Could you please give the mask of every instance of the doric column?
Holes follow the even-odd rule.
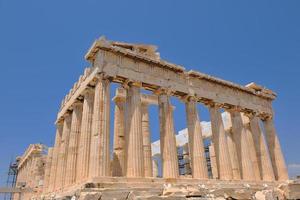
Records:
[[[177,152],[176,142],[175,135],[173,117],[173,108],[170,102],[169,96],[165,93],[161,93],[158,97],[159,109],[160,131],[160,141],[162,164],[162,172],[163,178],[177,178],[179,175],[178,163]]]
[[[83,95],[84,95],[83,108],[81,125],[80,136],[78,154],[77,166],[78,168],[77,173],[76,182],[81,182],[87,180],[88,176],[89,168],[90,154],[91,138],[91,134],[92,120],[93,110],[94,92],[91,88],[87,88],[89,89],[86,89]]]
[[[186,113],[187,117],[188,135],[189,140],[188,142],[189,152],[191,163],[192,174],[193,178],[206,179],[208,178],[208,173],[206,160],[202,135],[202,131],[199,117],[198,113],[195,98],[194,100],[191,96],[186,102]]]
[[[125,111],[126,119],[125,127],[126,155],[126,177],[145,177],[144,170],[144,161],[143,146],[142,123],[141,101],[140,90],[140,85],[137,83],[131,83],[125,87],[127,87],[127,91]]]
[[[97,80],[95,88],[94,104],[93,113],[92,134],[92,138],[90,158],[90,166],[89,177],[91,178],[99,176],[103,177],[104,176],[110,176],[110,147],[109,149],[110,141],[110,81],[102,76],[100,76]]]
[[[250,127],[252,134],[255,146],[256,153],[258,160],[258,164],[260,171],[261,176],[263,181],[273,181],[275,180],[274,173],[269,153],[266,143],[264,135],[259,124],[260,119],[255,116],[253,116],[249,118],[250,122]]]
[[[236,145],[238,158],[240,166],[239,168],[241,172],[243,181],[244,180],[255,180],[255,176],[251,159],[251,156],[248,143],[247,134],[246,130],[243,124],[242,117],[240,112],[235,110],[233,110],[229,113],[231,114],[232,130],[233,137]]]
[[[59,157],[60,155],[59,162],[59,169],[60,171],[58,179],[59,188],[63,188],[65,185],[65,179],[66,181],[65,173],[66,175],[67,162],[68,150],[70,133],[71,123],[71,115],[69,112],[64,115],[64,121],[62,137]]]
[[[56,179],[58,172],[57,173],[58,165],[58,158],[61,141],[62,132],[63,128],[63,124],[62,121],[59,121],[56,125],[56,133],[55,142],[53,150],[52,162],[51,166],[51,170],[49,184],[49,191],[52,192],[56,187]]]
[[[115,104],[114,119],[114,147],[112,169],[112,176],[123,176],[126,174],[125,171],[125,127],[124,116],[124,100],[120,98],[115,98],[114,100]]]
[[[219,178],[218,175],[217,161],[215,152],[214,147],[213,141],[209,147],[210,165],[211,163],[211,171],[212,175],[211,173],[213,179],[217,179]]]
[[[232,169],[233,173],[233,179],[236,180],[240,180],[241,178],[241,174],[239,168],[239,162],[236,149],[236,145],[233,136],[232,129],[230,129],[225,131],[227,136],[227,142],[230,156],[231,160]]]
[[[192,175],[191,160],[189,148],[189,144],[187,143],[183,145],[182,148],[183,155],[184,165],[184,171],[185,169],[184,174],[187,175]]]
[[[242,116],[244,120],[244,127],[246,131],[247,140],[248,142],[248,146],[250,154],[250,158],[252,162],[253,171],[254,171],[255,180],[260,181],[261,179],[260,171],[259,169],[258,160],[256,152],[254,137],[250,128],[249,118],[245,115],[243,114]]]
[[[43,193],[49,192],[49,185],[50,175],[51,167],[53,152],[53,148],[48,148],[48,152],[45,166],[44,184],[43,185]]]
[[[155,178],[158,177],[158,164],[157,160],[153,159],[152,161],[153,171],[153,175],[151,175]]]
[[[264,119],[264,124],[266,135],[266,139],[269,149],[271,161],[273,166],[274,174],[276,178],[276,180],[283,181],[288,180],[288,176],[287,169],[284,158],[281,148],[279,140],[275,129],[274,124],[272,117],[269,117]]]
[[[77,101],[79,102],[76,102],[72,105],[73,109],[72,115],[71,128],[69,145],[68,150],[68,158],[67,162],[66,179],[66,185],[70,185],[75,183],[76,179],[77,159],[79,142],[82,114],[82,102]]]
[[[149,124],[149,117],[148,104],[142,102],[142,125],[143,143],[144,161],[144,162],[145,177],[152,177],[153,174],[152,169],[153,171],[152,163],[152,159],[151,142],[151,138]]]
[[[214,145],[214,149],[216,156],[217,161],[218,175],[219,179],[224,180],[232,180],[233,178],[232,168],[230,158],[227,141],[221,114],[218,107],[215,105],[211,105],[209,108],[210,113],[211,117],[212,139]]]

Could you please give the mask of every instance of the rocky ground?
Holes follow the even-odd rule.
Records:
[[[233,187],[222,184],[215,185],[214,187],[203,185],[180,185],[164,184],[162,188],[130,188],[108,189],[86,189],[74,196],[69,198],[73,200],[79,199],[80,200],[153,200],[157,199],[172,200],[223,200],[227,199],[248,200],[275,200],[298,199],[300,198],[300,184],[293,185],[294,189],[288,182],[277,186],[276,187],[265,185],[255,187],[247,184],[244,184],[239,187]]]

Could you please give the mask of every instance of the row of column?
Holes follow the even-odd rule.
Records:
[[[153,173],[152,166],[148,108],[141,100],[140,84],[131,82],[125,85],[127,95],[125,101],[116,101],[114,125],[114,152],[111,172],[110,165],[110,153],[109,149],[110,139],[110,81],[99,75],[95,88],[87,88],[83,95],[83,102],[78,101],[72,106],[72,110],[65,114],[63,120],[57,123],[57,132],[53,151],[48,184],[49,192],[99,176],[151,177]],[[224,127],[219,107],[214,104],[209,107],[212,127],[212,140],[217,166],[218,178],[224,180],[241,179],[250,180],[255,179],[270,180],[287,180],[286,168],[272,119],[265,119],[266,139],[268,145],[266,145],[263,133],[259,126],[259,118],[250,116],[249,128],[244,128],[241,113],[236,111],[231,112],[232,124],[232,133],[226,133]],[[161,90],[156,93],[158,95],[162,165],[163,178],[177,178],[179,174],[173,115],[173,108],[170,102],[170,95],[167,91]],[[201,130],[200,120],[197,110],[197,102],[195,98],[189,97],[185,99],[189,140],[189,147],[191,162],[192,178],[207,179],[208,173]]]
[[[102,77],[98,77],[95,88],[87,88],[83,94],[83,101],[78,101],[72,105],[72,110],[65,114],[62,120],[57,123],[57,130],[54,148],[53,148],[51,165],[50,170],[50,175],[48,183],[48,192],[58,190],[76,183],[81,183],[91,178],[99,176],[110,176],[109,128],[110,122],[109,110],[110,108],[110,93],[109,81]]]
[[[216,178],[227,180],[251,180],[256,181],[261,180],[268,181],[281,180],[279,181],[287,180],[288,176],[286,166],[272,118],[264,118],[263,121],[265,132],[265,136],[260,126],[261,119],[253,115],[246,116],[237,110],[229,110],[232,126],[231,130],[225,131],[220,110],[217,106],[214,105],[209,108],[211,116],[212,130],[213,135],[212,136],[213,149],[212,150],[216,159],[216,165],[217,171],[214,172],[217,173]]]

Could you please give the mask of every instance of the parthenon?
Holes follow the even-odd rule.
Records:
[[[272,101],[278,96],[272,91],[255,83],[243,86],[192,70],[187,71],[184,67],[162,60],[155,46],[109,41],[104,36],[95,41],[85,56],[92,66],[87,68],[62,101],[55,124],[56,130],[54,146],[48,152],[43,189],[40,193],[42,199],[114,199],[144,199],[133,197],[131,190],[136,190],[154,199],[158,199],[164,196],[180,194],[181,199],[204,196],[203,191],[221,184],[228,198],[236,199],[236,191],[247,190],[251,198],[258,191],[277,187],[288,180],[287,168],[275,127]],[[174,121],[176,110],[170,101],[170,97],[179,99],[186,107],[187,147],[190,170],[189,177],[179,174],[178,157]],[[161,176],[154,173],[156,166],[152,156],[151,139],[151,128],[149,124],[149,105],[156,105],[159,112],[160,139],[159,144],[161,160]],[[201,122],[201,114],[196,107],[199,103],[209,110],[210,118],[208,155],[206,153],[203,134],[206,135]],[[111,100],[111,83],[119,84],[115,97]],[[111,101],[114,101],[114,113],[111,112]],[[177,188],[178,192],[171,193],[172,187]],[[115,124],[113,133],[110,128],[111,123]],[[213,176],[209,175],[211,166]],[[212,160],[208,166],[207,159]],[[114,122],[110,122],[112,114]],[[21,181],[22,175],[17,180]]]

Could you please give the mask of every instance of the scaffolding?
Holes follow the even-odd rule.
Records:
[[[183,148],[182,146],[177,148],[177,153],[179,170],[179,174],[182,175],[190,175],[192,174],[191,170],[189,154],[188,151],[184,150],[184,146]],[[208,171],[208,175],[211,179],[212,177],[212,169],[210,157],[209,150],[209,145],[211,144],[205,144],[205,154],[207,166]]]
[[[16,184],[17,177],[18,171],[18,163],[20,160],[20,158],[16,158],[16,160],[10,162],[7,176],[6,187],[9,188],[15,188]],[[4,196],[4,200],[12,200],[13,198],[13,197],[12,193],[5,193]]]

